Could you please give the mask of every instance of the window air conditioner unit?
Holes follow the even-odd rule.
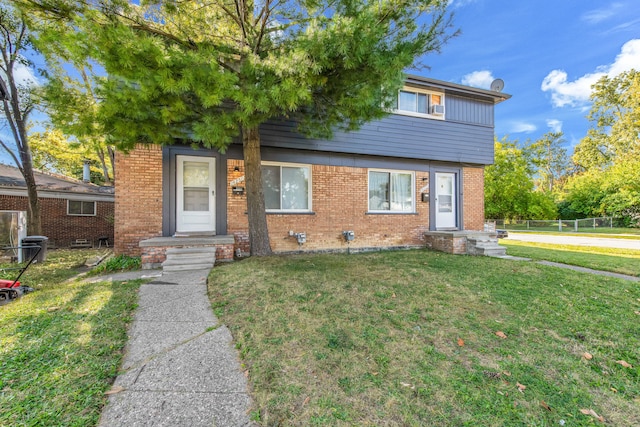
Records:
[[[431,114],[433,115],[437,115],[441,116],[444,115],[445,110],[444,105],[432,105],[431,108]]]

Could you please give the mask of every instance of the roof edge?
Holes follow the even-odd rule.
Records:
[[[441,89],[446,92],[456,93],[483,99],[489,98],[493,100],[494,104],[497,104],[511,98],[512,95],[505,93],[458,84],[426,77],[408,74],[406,77],[405,82],[423,86],[427,86]]]

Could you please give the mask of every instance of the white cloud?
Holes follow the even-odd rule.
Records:
[[[550,131],[557,133],[562,132],[562,130],[563,122],[559,120],[555,119],[547,119],[546,122],[547,126],[552,130]]]
[[[537,126],[531,123],[529,123],[521,121],[517,121],[512,123],[511,124],[509,133],[531,133],[537,130]]]
[[[471,73],[465,75],[462,79],[462,84],[479,88],[490,89],[491,82],[495,79],[490,71],[486,70],[479,71],[475,71]]]
[[[612,64],[600,66],[592,73],[586,74],[573,81],[569,81],[567,73],[563,70],[552,70],[544,79],[541,85],[541,89],[546,92],[551,92],[551,96],[552,104],[557,107],[572,106],[580,106],[588,101],[591,93],[591,86],[604,76],[615,76],[625,71],[635,68],[640,68],[640,39],[633,39],[624,44],[620,52]]]
[[[17,85],[22,86],[30,86],[39,85],[38,79],[33,73],[32,69],[23,65],[17,62],[14,71],[14,77]]]
[[[449,2],[448,6],[451,8],[456,8],[463,7],[469,4],[475,3],[478,0],[449,0]]]
[[[581,19],[589,24],[596,24],[606,20],[614,16],[623,6],[621,3],[613,3],[605,8],[592,10],[585,13],[581,16]]]

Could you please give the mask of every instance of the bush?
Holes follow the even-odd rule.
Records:
[[[105,273],[128,271],[129,270],[136,270],[141,268],[141,257],[131,257],[123,254],[116,256],[110,258],[93,269],[91,272],[92,275],[97,275]]]

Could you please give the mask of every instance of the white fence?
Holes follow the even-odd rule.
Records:
[[[613,228],[616,221],[614,217],[602,217],[598,218],[591,218],[571,220],[487,220],[485,224],[485,230],[497,229],[520,230],[543,231],[563,231],[567,232],[571,231],[576,232],[582,231],[585,232],[592,231],[604,228]]]

